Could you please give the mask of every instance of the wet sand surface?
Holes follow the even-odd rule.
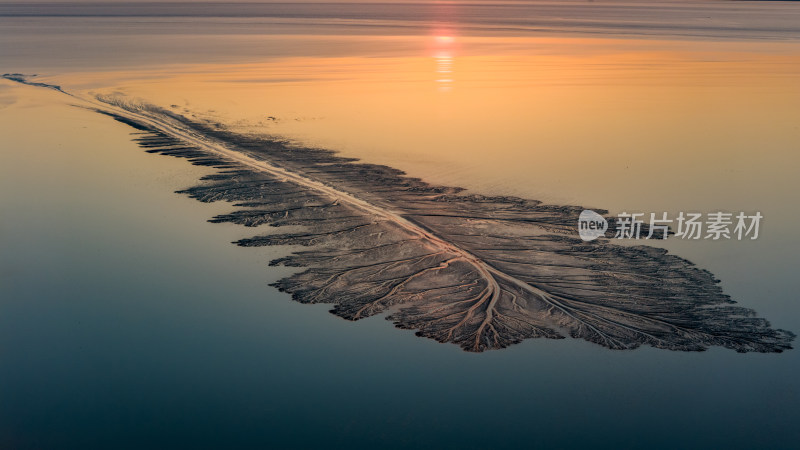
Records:
[[[214,167],[220,171],[202,178],[203,184],[179,191],[203,202],[228,201],[238,210],[214,217],[213,222],[230,222],[251,226],[294,227],[296,231],[267,234],[238,241],[239,246],[299,246],[308,248],[269,263],[305,269],[273,284],[301,303],[333,303],[332,314],[355,321],[386,312],[397,327],[415,330],[417,335],[460,345],[464,350],[477,352],[504,348],[528,338],[582,338],[612,349],[632,349],[644,344],[671,350],[703,351],[709,346],[723,346],[738,351],[779,352],[792,348],[793,332],[772,329],[750,309],[732,306],[735,302],[722,292],[712,274],[658,248],[614,245],[604,238],[587,244],[577,237],[576,225],[582,207],[543,205],[537,200],[463,193],[463,188],[431,185],[391,168],[340,157],[330,150],[302,147],[269,137],[239,134],[191,120],[182,115],[115,95],[83,99],[20,74],[5,74],[5,79],[69,95],[79,105],[110,116],[134,129],[135,141],[148,152],[189,159],[194,165]],[[612,218],[611,236],[621,227]]]

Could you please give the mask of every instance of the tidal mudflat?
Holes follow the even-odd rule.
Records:
[[[0,2],[0,72],[40,87],[0,78],[0,448],[497,448],[795,448],[800,436],[800,357],[789,333],[800,331],[796,202],[800,108],[800,10],[794,2],[439,2],[411,7],[404,3],[252,3]],[[765,217],[757,240],[651,240],[646,248],[610,240],[584,244],[576,239],[578,205],[615,216],[622,211],[664,212],[760,211]],[[630,291],[632,305],[606,298]]]
[[[719,345],[739,351],[779,352],[790,348],[794,333],[773,329],[752,310],[734,306],[712,274],[660,248],[615,245],[605,240],[587,243],[577,238],[576,223],[582,207],[545,205],[535,200],[461,193],[462,188],[433,186],[389,167],[352,161],[329,150],[294,146],[266,137],[241,135],[193,121],[169,111],[117,97],[98,96],[96,110],[138,130],[134,140],[147,151],[189,159],[194,164],[219,168],[219,173],[203,177],[203,184],[180,191],[203,202],[231,201],[238,210],[212,219],[216,222],[231,222],[248,226],[300,227],[294,232],[257,236],[236,242],[242,246],[290,245],[310,248],[269,263],[306,269],[273,284],[301,303],[333,303],[332,314],[354,321],[383,313],[398,327],[416,330],[416,335],[457,344],[469,352],[504,348],[528,338],[582,338],[612,349],[631,349],[643,344],[671,350],[702,350]],[[4,74],[6,79],[63,92],[60,87],[32,81],[20,74]]]

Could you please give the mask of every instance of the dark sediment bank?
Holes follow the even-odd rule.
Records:
[[[198,165],[214,167],[219,171],[181,192],[204,202],[223,200],[234,203],[236,210],[210,220],[253,226],[289,227],[286,233],[268,233],[236,242],[242,246],[293,245],[294,252],[270,264],[304,268],[274,285],[301,303],[332,303],[331,313],[352,321],[386,312],[397,327],[416,330],[417,335],[457,344],[469,352],[503,348],[528,338],[581,338],[612,349],[632,349],[644,344],[671,350],[698,351],[717,345],[743,352],[778,352],[791,348],[792,332],[774,329],[750,309],[739,307],[724,293],[711,273],[663,250],[645,246],[618,246],[605,239],[586,243],[577,238],[576,221],[583,207],[556,206],[522,198],[468,194],[459,188],[432,185],[390,167],[356,162],[325,149],[299,147],[270,137],[243,135],[192,120],[159,108],[109,97],[99,99],[110,106],[96,109],[136,129],[135,140],[148,152],[185,158]]]

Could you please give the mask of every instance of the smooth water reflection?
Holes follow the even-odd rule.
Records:
[[[530,341],[504,351],[474,355],[394,329],[379,317],[351,324],[327,314],[325,306],[301,306],[266,285],[289,270],[266,265],[281,249],[242,249],[229,244],[252,230],[204,222],[228,206],[201,204],[173,193],[205,173],[181,161],[146,154],[128,140],[129,127],[67,105],[57,93],[0,83],[0,448],[247,448],[372,447],[507,448],[590,446],[612,448],[793,448],[800,436],[795,425],[800,416],[797,351],[776,355],[741,355],[717,348],[701,354],[655,351],[612,352],[581,341]],[[437,19],[385,24],[387,12],[372,8],[362,22],[331,20],[329,12],[305,11],[300,18],[215,18],[157,17],[0,17],[2,72],[34,72],[81,95],[119,92],[244,131],[278,134],[407,170],[432,182],[465,186],[479,192],[507,194],[621,210],[760,210],[765,216],[761,239],[749,243],[669,242],[670,248],[719,276],[727,293],[780,327],[800,332],[795,269],[798,265],[795,202],[800,89],[800,49],[792,27],[793,5],[737,3],[727,10],[722,3],[658,7],[671,21],[671,28],[645,27],[649,40],[611,35],[622,27],[604,12],[590,35],[514,32],[518,17],[492,17],[498,10],[440,7]],[[741,8],[751,12],[742,32],[719,25]],[[551,25],[564,10],[542,2],[542,19]],[[685,23],[702,8],[717,18],[693,27]],[[646,22],[641,4],[633,4],[628,17]],[[586,18],[570,16],[572,28]],[[693,29],[704,38],[685,39]]]

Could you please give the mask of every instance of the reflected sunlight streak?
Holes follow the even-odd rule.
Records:
[[[436,82],[439,91],[446,92],[452,90],[453,84],[453,77],[454,55],[452,47],[455,41],[454,36],[443,34],[437,34],[434,38],[436,45],[434,54]]]

